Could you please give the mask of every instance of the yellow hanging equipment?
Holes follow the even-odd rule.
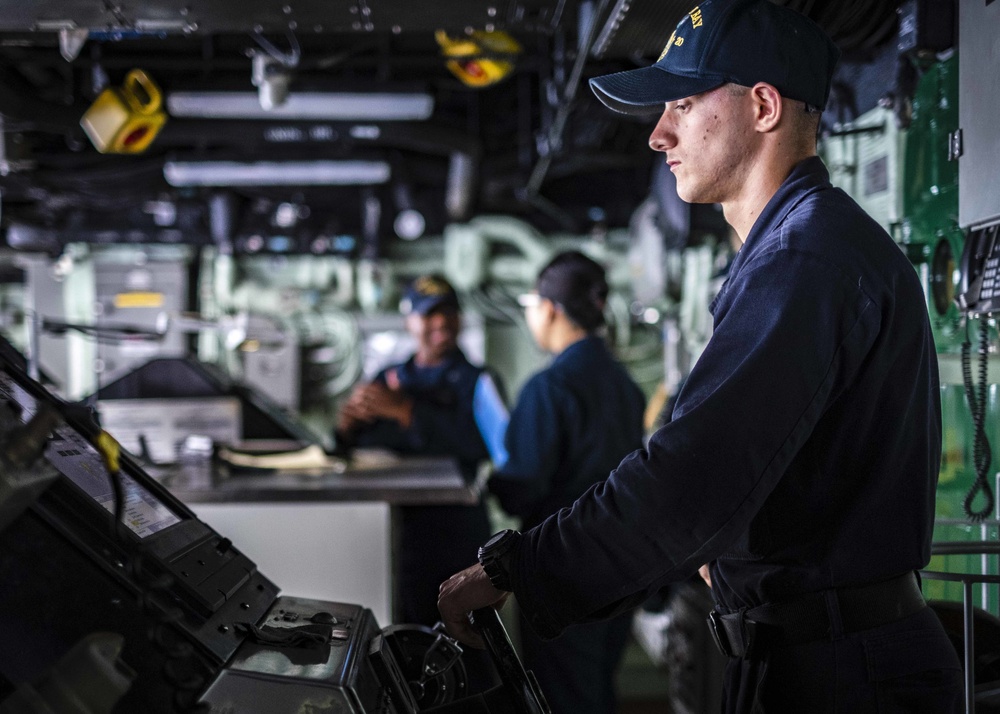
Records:
[[[488,86],[500,81],[513,71],[515,58],[522,50],[520,44],[504,31],[473,31],[464,37],[452,38],[443,30],[437,30],[434,37],[442,49],[442,55],[448,58],[445,65],[455,76],[467,86],[480,88]]]
[[[161,109],[162,99],[160,89],[143,70],[133,69],[126,76],[122,86],[105,88],[81,118],[80,124],[98,151],[102,153],[140,153],[148,147],[166,121],[166,113]]]

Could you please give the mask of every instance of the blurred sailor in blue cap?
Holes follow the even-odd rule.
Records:
[[[505,440],[508,459],[499,465],[487,484],[505,511],[520,518],[523,528],[533,527],[561,508],[570,505],[595,482],[601,481],[624,456],[643,445],[644,394],[609,349],[603,332],[609,287],[603,266],[576,250],[555,255],[539,273],[533,291],[521,296],[527,326],[538,347],[553,355],[552,361],[523,385],[511,414]],[[571,628],[554,640],[543,640],[523,621],[519,629],[524,665],[533,672],[554,712],[587,712],[591,714],[615,714],[619,707],[614,678],[627,642],[631,624],[630,611],[611,619]]]
[[[425,275],[410,283],[400,304],[410,333],[417,343],[416,351],[407,361],[384,368],[371,382],[356,388],[340,411],[336,435],[338,448],[361,446],[389,448],[401,454],[455,457],[466,480],[474,480],[479,463],[491,459],[490,444],[501,445],[507,414],[495,380],[483,367],[471,364],[457,344],[462,320],[458,296],[450,283],[440,275]],[[468,506],[408,506],[401,509],[400,549],[396,577],[402,622],[433,625],[439,618],[436,606],[437,588],[443,578],[474,560],[476,547],[490,534],[484,505]]]

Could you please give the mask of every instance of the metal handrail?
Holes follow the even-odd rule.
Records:
[[[942,541],[932,543],[932,555],[967,555],[1000,554],[1000,542],[966,541]]]
[[[974,618],[973,589],[974,585],[983,583],[1000,584],[1000,575],[921,570],[921,578],[962,583],[963,593],[963,616],[965,699],[965,714],[975,714],[974,650]],[[932,543],[932,555],[1000,555],[1000,542],[971,542],[956,541]]]

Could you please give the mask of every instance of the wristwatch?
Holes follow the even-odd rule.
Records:
[[[508,568],[510,551],[522,536],[517,530],[505,529],[493,535],[478,551],[478,560],[494,587],[500,590],[509,592],[513,590]]]

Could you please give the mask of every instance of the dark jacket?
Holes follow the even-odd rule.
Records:
[[[512,580],[519,604],[540,634],[553,636],[571,623],[604,616],[637,602],[663,584],[689,577],[703,563],[712,563],[713,593],[719,608],[728,611],[834,587],[872,582],[924,566],[929,561],[935,491],[940,458],[941,422],[936,358],[920,283],[911,265],[890,237],[843,192],[831,186],[826,169],[817,157],[798,163],[757,219],[712,307],[716,332],[680,392],[671,421],[652,436],[647,448],[628,456],[606,481],[593,487],[573,505],[526,533],[511,557]]]
[[[405,430],[395,420],[381,419],[364,427],[356,434],[355,441],[358,446],[375,446],[393,449],[402,454],[433,456],[448,456],[456,458],[467,477],[474,474],[476,464],[490,457],[475,420],[473,410],[473,398],[478,380],[484,369],[471,364],[460,350],[456,349],[442,364],[429,367],[418,366],[413,357],[401,364],[387,368],[377,375],[373,381],[386,384],[388,372],[395,371],[401,390],[414,400],[411,426]]]
[[[457,350],[439,366],[420,367],[412,359],[384,370],[375,379],[386,384],[388,372],[395,369],[402,391],[415,400],[411,425],[406,430],[393,420],[379,420],[356,433],[356,445],[389,448],[402,454],[455,457],[466,481],[474,480],[477,464],[490,457],[475,420],[473,399],[483,368],[472,365],[461,351]],[[436,603],[439,584],[451,575],[475,562],[478,547],[490,537],[489,523],[484,504],[473,505],[418,505],[398,507],[394,519],[399,550],[396,555],[394,576],[398,593],[397,614],[400,622],[433,625],[439,618]]]
[[[644,396],[622,366],[614,359],[602,338],[591,336],[575,342],[554,358],[550,366],[532,377],[523,387],[508,424],[505,441],[509,459],[490,480],[489,486],[507,512],[522,518],[524,527],[531,527],[561,508],[568,506],[593,484],[606,478],[623,457],[642,446]]]

